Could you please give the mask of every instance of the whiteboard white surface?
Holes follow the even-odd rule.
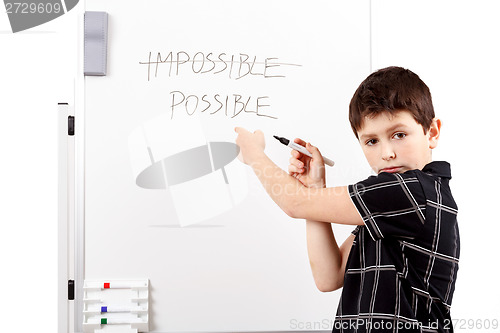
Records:
[[[307,258],[304,221],[290,219],[270,200],[251,171],[232,155],[231,148],[224,148],[232,158],[218,168],[214,142],[235,143],[234,126],[264,130],[267,142],[266,152],[283,168],[287,167],[290,151],[273,139],[272,135],[303,138],[319,146],[323,153],[336,161],[336,170],[330,170],[329,182],[345,185],[367,176],[369,172],[349,127],[347,116],[349,100],[358,84],[369,72],[369,2],[293,1],[216,1],[154,1],[140,2],[86,1],[86,11],[106,11],[109,15],[108,68],[107,77],[85,77],[85,279],[126,279],[149,278],[151,286],[150,330],[161,332],[267,331],[306,328],[307,323],[322,323],[317,329],[330,329],[340,293],[321,294],[315,287]],[[169,170],[173,157],[185,179],[172,185]],[[153,167],[157,169],[144,187],[138,186],[138,175]],[[211,170],[198,177],[191,177],[203,163]],[[351,230],[339,228],[339,243]],[[192,159],[186,157],[187,152],[196,153]]]

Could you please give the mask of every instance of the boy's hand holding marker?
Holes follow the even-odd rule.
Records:
[[[290,164],[288,168],[290,175],[296,178],[305,186],[318,188],[325,187],[325,169],[323,157],[318,148],[306,142],[299,138],[295,138],[294,142],[304,147],[312,154],[312,158],[296,150],[292,150],[291,153]]]
[[[293,141],[299,145],[305,147],[312,157],[306,155],[298,150],[292,149],[291,153],[290,164],[288,168],[290,175],[296,178],[303,185],[307,187],[313,187],[318,188],[325,187],[325,174],[324,159],[317,147],[313,146],[309,143],[307,143],[301,139],[297,138]],[[245,164],[250,165],[255,162],[260,158],[264,157],[265,140],[263,132],[258,130],[253,133],[241,127],[236,127],[234,132],[239,133],[235,143],[241,148],[238,157]]]

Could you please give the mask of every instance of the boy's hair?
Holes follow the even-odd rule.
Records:
[[[358,138],[357,131],[362,127],[365,116],[374,116],[384,111],[393,114],[402,110],[407,110],[412,114],[416,122],[422,125],[425,134],[429,128],[435,116],[430,91],[426,84],[414,73],[407,69],[399,67],[387,67],[371,74],[362,82],[352,97],[349,107],[349,119],[356,138]]]

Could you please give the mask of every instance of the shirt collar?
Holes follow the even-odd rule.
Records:
[[[448,162],[442,161],[433,161],[426,165],[422,170],[422,172],[431,174],[439,177],[451,179],[451,170],[450,165]]]

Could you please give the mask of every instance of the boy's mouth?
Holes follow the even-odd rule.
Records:
[[[379,171],[379,173],[383,172],[392,173],[396,173],[401,172],[403,168],[401,166],[397,166],[395,167],[390,167],[384,168]]]

